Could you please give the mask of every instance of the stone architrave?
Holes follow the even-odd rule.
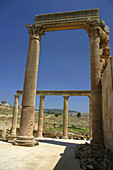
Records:
[[[100,26],[99,28],[98,23],[93,23],[93,25],[91,21],[91,25],[89,22],[88,27],[85,28],[89,34],[90,40],[90,57],[91,75],[91,104],[92,122],[92,141],[93,143],[102,144],[103,142],[103,137],[102,120],[102,95],[101,78],[101,71],[100,54]],[[104,35],[103,37],[101,33],[101,38],[104,39]]]
[[[43,125],[43,121],[44,107],[44,100],[45,96],[41,95],[40,97],[40,101],[39,112],[38,127],[38,137],[42,137]]]
[[[14,95],[15,97],[14,103],[13,116],[12,122],[11,135],[10,133],[11,137],[14,137],[15,139],[16,135],[17,122],[18,110],[18,105],[19,95],[18,94]]]
[[[69,96],[63,96],[64,98],[64,104],[63,117],[63,137],[61,138],[65,139],[68,139],[68,100]]]
[[[33,134],[34,115],[35,111],[35,102],[36,90],[37,78],[38,66],[39,56],[40,42],[41,36],[43,33],[43,29],[39,27],[35,27],[34,25],[30,26],[31,25],[27,25],[29,32],[30,37],[29,40],[29,47],[27,61],[25,74],[24,83],[23,93],[22,104],[21,118],[20,127],[20,131],[19,135],[14,143],[15,145],[26,146],[34,146],[36,142],[35,142]]]

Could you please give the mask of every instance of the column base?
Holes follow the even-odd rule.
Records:
[[[11,136],[13,135],[9,136],[8,137],[8,142],[14,142],[16,140],[17,136]]]
[[[35,146],[36,142],[37,143],[34,138],[33,136],[28,137],[30,136],[18,136],[17,138],[13,143],[13,145],[20,146],[26,146],[31,147]]]
[[[68,136],[62,136],[62,139],[68,139]]]
[[[38,134],[37,138],[43,138],[42,134]]]

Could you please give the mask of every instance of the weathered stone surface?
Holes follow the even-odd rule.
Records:
[[[61,138],[65,139],[68,139],[68,135],[67,137],[68,131],[68,100],[69,96],[63,96],[64,98],[64,104],[63,117],[63,137]]]
[[[5,134],[6,135],[4,130],[0,130],[0,138],[5,138]]]
[[[75,154],[76,158],[80,159],[80,162],[81,168],[85,170],[85,169],[88,170],[92,169],[97,170],[112,170],[113,168],[113,153],[111,153],[111,151],[106,149],[104,145],[96,144],[89,144],[88,143],[84,144],[78,145],[77,149],[75,150]]]
[[[112,86],[113,78],[113,71],[112,73],[113,68],[111,67],[113,67],[112,63],[113,61],[113,57],[110,57],[108,60],[108,64],[104,72],[103,73],[101,83],[102,81],[102,104],[103,120],[103,124],[104,138],[104,142],[106,146],[106,147],[110,148],[113,153],[113,141],[112,143],[113,139],[113,90],[112,89],[113,85]]]
[[[84,28],[84,26],[86,23],[88,19],[95,20],[99,20],[99,10],[97,9],[90,9],[88,10],[74,11],[68,12],[56,13],[50,14],[36,15],[35,18],[35,26],[39,27],[43,27],[45,31],[54,31],[61,30],[76,29],[80,29]]]
[[[94,29],[93,33],[94,34],[90,33],[90,51],[91,69],[91,103],[92,121],[92,141],[95,143],[103,143],[102,123],[102,92],[100,82],[101,74],[100,59],[99,52],[100,46],[99,48],[100,39],[98,33],[99,32],[95,32],[95,28],[92,29]]]
[[[90,90],[37,90],[36,93],[36,95],[44,95],[42,96],[51,95],[58,95],[65,96],[63,95],[74,96],[88,96],[92,93],[91,92]],[[21,90],[17,90],[17,94],[22,95],[23,93],[23,91]]]
[[[40,100],[39,113],[38,126],[38,137],[41,137],[42,136],[43,128],[43,120],[44,106],[44,100],[45,96],[40,96]]]
[[[108,35],[110,32],[109,26],[105,25],[104,30]]]
[[[17,123],[18,109],[18,103],[19,95],[15,95],[15,99],[13,113],[13,117],[12,122],[11,135],[12,137],[16,137],[16,133]]]
[[[30,136],[18,136],[18,137],[13,143],[14,145],[19,146],[27,146],[31,147],[35,145],[37,142],[35,141],[33,136],[28,137]]]
[[[22,103],[21,119],[20,128],[20,133],[18,137],[14,143],[16,145],[25,145],[33,146],[35,142],[34,142],[34,137],[32,137],[33,133],[34,116],[35,110],[35,105],[36,87],[37,81],[38,63],[39,59],[40,41],[40,34],[39,29],[37,29],[33,26],[31,26],[27,25],[29,33],[29,46],[27,59],[25,75],[24,82],[23,94]],[[29,137],[33,138],[28,140],[27,138],[31,138]]]

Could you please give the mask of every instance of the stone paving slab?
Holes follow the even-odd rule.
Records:
[[[83,143],[87,141],[73,140],[66,139],[68,140],[60,139],[56,139],[44,138],[39,140],[39,145],[34,147],[27,147],[15,146],[10,143],[6,142],[0,141],[0,170],[46,170],[71,170],[80,170],[79,162],[80,161],[75,158],[74,151],[76,147],[76,144]]]

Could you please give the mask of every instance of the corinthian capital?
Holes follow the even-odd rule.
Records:
[[[38,36],[41,37],[42,35],[46,35],[44,33],[44,31],[43,27],[37,27],[34,25],[28,25],[27,23],[26,27],[28,28],[29,34],[31,38],[34,38]]]
[[[86,30],[89,35],[89,37],[94,36],[98,37],[99,35],[99,28],[100,24],[99,20],[94,20],[88,19],[85,25],[84,26],[85,31]]]
[[[86,30],[89,35],[90,39],[92,37],[100,37],[101,42],[105,42],[105,43],[109,42],[109,34],[108,36],[109,32],[109,27],[104,24],[106,23],[102,20],[91,20],[89,18],[84,26],[85,31]]]

